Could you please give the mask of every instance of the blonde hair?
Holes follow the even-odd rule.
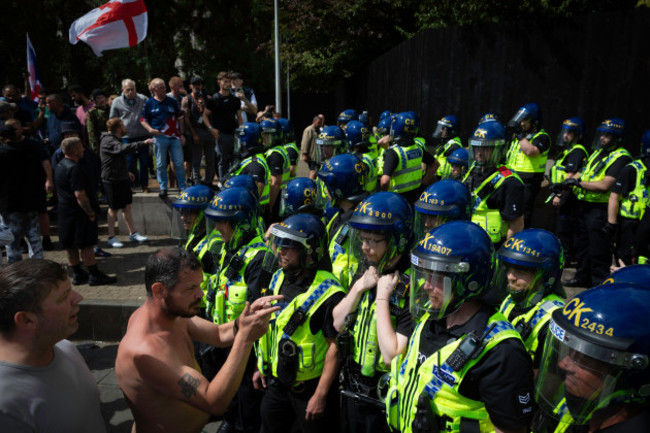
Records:
[[[165,81],[160,78],[155,78],[151,80],[148,85],[148,89],[153,92],[153,88],[160,84],[165,85]]]
[[[63,139],[60,146],[65,156],[66,155],[70,155],[72,150],[76,148],[78,146],[82,146],[82,142],[80,138],[76,137],[71,137]]]
[[[177,84],[183,85],[183,79],[178,76],[174,76],[170,78],[168,84],[171,89],[172,85]]]

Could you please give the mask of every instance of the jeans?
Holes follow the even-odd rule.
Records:
[[[234,134],[221,133],[215,147],[215,151],[217,155],[217,166],[219,181],[223,182],[234,160]]]
[[[21,245],[21,240],[26,236],[29,249],[29,258],[44,259],[41,239],[41,235],[37,212],[7,212],[0,215],[0,222],[9,227],[14,237],[14,241],[10,244],[6,245],[7,259],[8,263],[13,263],[22,260]]]
[[[145,147],[137,150],[137,152],[127,154],[127,164],[129,172],[133,173],[136,177],[135,185],[144,188],[148,187],[148,182],[149,154],[148,156],[149,147]],[[125,143],[130,143],[145,140],[150,137],[144,136],[143,137],[125,138],[121,139]],[[140,164],[139,171],[137,166],[138,160]]]
[[[200,170],[201,160],[202,154],[205,154],[205,181],[207,184],[211,184],[214,177],[215,165],[215,141],[213,135],[205,128],[200,129],[194,129],[199,137],[199,142],[192,141],[192,156],[193,178],[196,184],[201,181]]]
[[[161,135],[154,138],[154,149],[156,157],[157,178],[160,185],[161,192],[168,189],[167,164],[167,157],[168,151],[171,156],[175,168],[177,183],[179,189],[184,189],[186,176],[185,172],[183,151],[181,141],[176,137],[170,137]]]

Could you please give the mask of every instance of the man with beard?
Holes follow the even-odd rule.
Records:
[[[239,386],[254,342],[267,331],[271,314],[279,308],[270,306],[270,302],[282,297],[262,297],[252,304],[247,303],[241,316],[236,320],[219,326],[196,316],[203,293],[200,286],[203,279],[200,262],[194,255],[178,247],[167,247],[152,254],[147,261],[145,272],[147,300],[130,318],[126,334],[119,345],[115,368],[118,381],[134,416],[134,431],[181,432],[199,432],[208,421],[210,414],[220,415],[224,412]],[[213,380],[209,381],[201,374],[194,355],[192,340],[221,347],[232,346],[227,360]]]

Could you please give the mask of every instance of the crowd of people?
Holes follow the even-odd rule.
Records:
[[[421,137],[418,112],[382,113],[374,126],[367,115],[348,108],[329,127],[321,114],[304,130],[299,148],[290,120],[279,118],[271,106],[258,113],[254,93],[229,73],[221,73],[218,93],[208,98],[198,77],[190,80],[191,92],[181,98],[183,81],[157,79],[149,83],[150,99],[136,93],[133,81],[123,81],[123,94],[112,102],[125,110],[118,116],[107,116],[107,131],[99,137],[103,187],[114,222],[119,208],[126,220],[135,174],[125,155],[148,154],[153,143],[161,199],[168,199],[186,234],[182,247],[166,247],[149,256],[145,271],[146,302],[131,317],[117,354],[115,372],[139,431],[200,431],[212,416],[222,417],[221,432],[345,431],[350,432],[644,432],[650,430],[650,334],[644,320],[650,299],[645,207],[648,203],[646,168],[650,151],[650,132],[643,135],[636,161],[625,147],[625,122],[613,117],[600,123],[591,153],[581,142],[585,126],[577,116],[564,121],[555,142],[543,128],[541,108],[535,103],[524,104],[504,126],[495,115],[486,112],[463,145],[456,115],[441,117],[431,138]],[[44,279],[20,262],[0,268],[0,377],[41,384],[4,391],[0,400],[0,417],[18,430],[37,430],[75,400],[46,405],[61,381],[74,380],[68,371],[51,383],[39,369],[76,356],[65,338],[76,330],[79,298],[61,266],[32,255]],[[84,261],[93,259],[92,228],[97,206],[89,196],[92,182],[81,162],[86,157],[83,134],[61,140],[63,158],[55,169],[54,184],[65,209],[75,203],[90,224],[69,226],[71,246],[80,250]],[[533,227],[534,205],[546,177],[551,186],[551,200],[558,213],[556,232]],[[87,379],[76,381],[90,409],[57,431],[97,431],[97,396]],[[68,252],[75,285],[97,278],[96,266],[85,275],[72,251]],[[44,172],[36,183],[48,185],[47,162],[35,149],[30,164]],[[168,154],[180,193],[168,198]],[[562,281],[564,266],[576,262],[575,278]],[[297,177],[298,158],[309,164],[309,177]],[[589,288],[567,300],[566,285]],[[45,395],[41,408],[28,403],[32,394]],[[7,136],[4,147],[16,147],[16,135]],[[88,106],[75,88],[81,112]],[[126,119],[139,113],[138,126]],[[113,177],[104,178],[105,160]],[[555,160],[547,176],[549,154]]]

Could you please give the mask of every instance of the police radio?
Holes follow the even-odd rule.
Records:
[[[335,240],[335,243],[339,245],[343,245],[346,241],[349,234],[350,227],[349,227],[346,223],[340,231]]]
[[[477,338],[473,332],[468,333],[461,341],[458,346],[445,362],[453,371],[458,372],[465,366],[470,359],[475,359],[480,354],[483,347],[483,343],[485,339],[496,326],[496,322],[490,326],[480,338]]]
[[[225,271],[224,275],[228,280],[232,280],[236,278],[239,272],[242,268],[244,264],[243,258],[239,254],[235,254],[231,259],[226,270]]]

